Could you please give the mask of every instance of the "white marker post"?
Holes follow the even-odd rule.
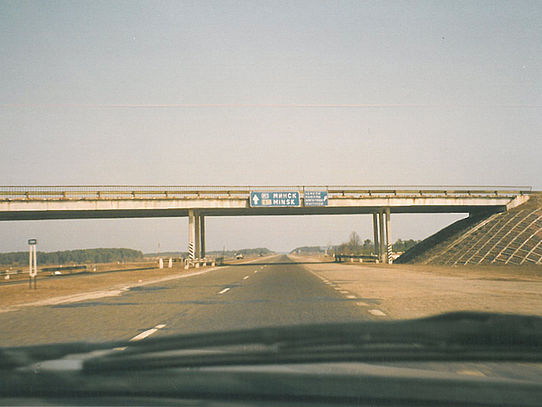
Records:
[[[168,268],[172,268],[173,264],[173,261],[171,257],[170,256],[168,263]]]
[[[34,289],[38,288],[36,283],[37,277],[37,260],[36,251],[37,239],[28,239],[29,249],[29,288],[32,288],[32,279],[34,283]]]
[[[164,265],[163,258],[159,258],[159,269],[163,269],[164,267]]]

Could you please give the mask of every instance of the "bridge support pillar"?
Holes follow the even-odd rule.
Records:
[[[385,246],[384,248],[385,242],[384,217],[384,214],[382,210],[380,210],[378,214],[379,232],[379,258],[381,263],[386,263]]]
[[[200,260],[201,256],[201,242],[200,217],[199,213],[195,212],[195,217],[194,221],[195,225],[195,251],[195,258]]]
[[[189,210],[189,239],[188,256],[192,261],[201,257],[201,223],[199,214],[194,210]]]
[[[390,208],[386,208],[385,210],[386,226],[385,224],[386,234],[386,250],[385,254],[386,258],[386,263],[390,264],[393,262],[392,257],[392,243],[391,236],[390,215]]]
[[[205,258],[206,255],[205,250],[205,218],[204,214],[199,216],[200,223],[199,227],[200,231],[200,258]]]
[[[195,229],[196,229],[194,212],[193,211],[189,211],[188,220],[189,220],[188,241],[188,257],[191,261],[195,259],[195,239],[196,233]]]
[[[374,243],[374,253],[379,259],[379,240],[378,219],[378,213],[373,213],[373,223]]]

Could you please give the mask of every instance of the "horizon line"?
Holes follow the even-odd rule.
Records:
[[[2,103],[0,107],[6,108],[11,107],[69,107],[92,108],[198,108],[447,108],[470,107],[514,108],[541,108],[542,104],[434,104],[412,103],[356,103],[350,104],[346,103],[330,104],[296,103],[201,103],[139,104],[121,103],[117,104],[75,103]]]

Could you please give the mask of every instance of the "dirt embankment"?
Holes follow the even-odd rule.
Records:
[[[414,264],[421,264],[471,265],[484,264],[488,265],[499,264],[519,265],[528,264],[540,264],[542,260],[542,193],[531,193],[529,201],[507,211],[498,213],[474,215],[456,222],[448,226],[414,246],[399,257],[395,263]]]

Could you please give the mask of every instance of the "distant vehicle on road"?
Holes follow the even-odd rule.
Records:
[[[244,257],[245,256],[241,253],[236,253],[235,256],[236,259],[243,259]]]

